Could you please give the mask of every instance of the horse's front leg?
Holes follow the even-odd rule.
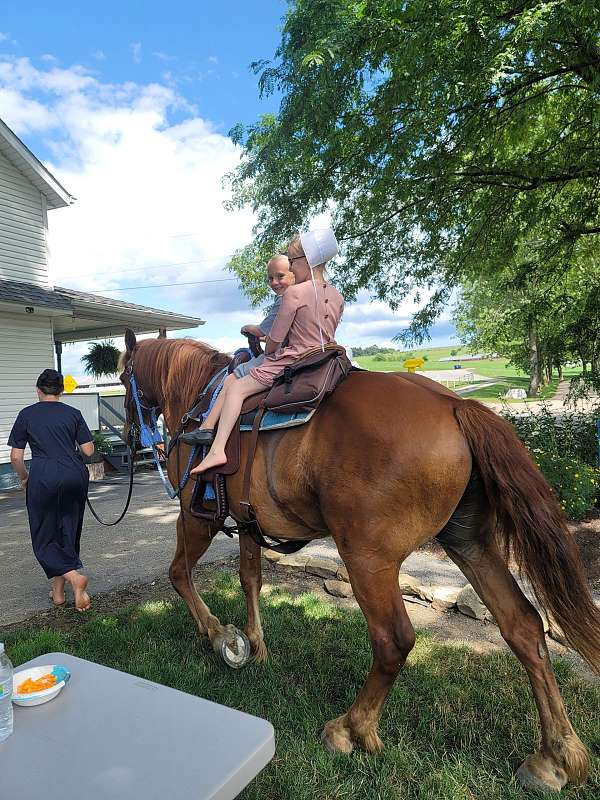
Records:
[[[248,535],[239,536],[240,548],[240,582],[246,597],[247,609],[247,621],[245,632],[250,642],[254,660],[259,663],[267,660],[268,652],[265,642],[260,616],[259,599],[262,583],[261,547]]]
[[[183,521],[181,511],[177,520],[177,540],[176,551],[169,569],[169,578],[174,588],[186,603],[197,625],[201,635],[209,634],[211,641],[218,635],[223,633],[224,629],[219,620],[211,612],[196,590],[192,577],[192,569],[208,548],[211,542],[211,531],[208,523],[189,516]]]

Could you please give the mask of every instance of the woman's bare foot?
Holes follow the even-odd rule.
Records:
[[[91,600],[86,591],[88,580],[86,576],[74,570],[65,576],[72,586],[75,598],[75,606],[78,612],[86,612],[91,606]]]
[[[224,451],[215,451],[211,449],[198,466],[191,470],[190,474],[195,475],[226,464],[228,462]]]
[[[49,593],[50,600],[57,606],[63,605],[65,602],[65,579],[61,576],[52,578],[52,588]]]

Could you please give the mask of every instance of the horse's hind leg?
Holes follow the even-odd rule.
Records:
[[[211,542],[211,533],[209,524],[187,516],[184,524],[181,511],[177,520],[177,540],[176,551],[169,570],[169,578],[174,588],[186,603],[202,635],[208,634],[212,642],[216,635],[223,633],[223,627],[217,618],[213,615],[196,590],[191,573],[194,566],[208,548]]]
[[[355,561],[351,556],[340,551],[347,567],[354,594],[365,616],[368,626],[373,655],[373,662],[367,678],[351,708],[342,716],[327,723],[323,732],[323,741],[329,749],[348,753],[352,751],[354,742],[369,752],[376,752],[384,748],[378,734],[378,724],[386,698],[415,641],[415,634],[405,609],[398,580],[400,562],[381,553],[374,555],[359,554]]]
[[[262,586],[262,575],[261,548],[249,535],[239,536],[240,548],[240,582],[246,597],[247,609],[247,624],[245,628],[245,632],[251,645],[254,660],[259,663],[267,660],[268,653],[264,638],[260,615],[259,597]]]
[[[486,536],[486,528],[469,539],[464,528],[461,536],[443,535],[438,537],[445,550],[467,577],[498,623],[503,637],[527,671],[540,717],[542,740],[539,751],[527,757],[517,772],[517,777],[526,786],[540,790],[559,791],[569,780],[578,783],[584,780],[589,767],[589,757],[586,749],[576,734],[567,716],[547,651],[542,622],[538,613],[527,599],[510,573],[490,533]]]

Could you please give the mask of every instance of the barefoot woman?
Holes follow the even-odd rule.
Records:
[[[288,365],[309,349],[332,342],[344,308],[344,301],[340,293],[326,281],[323,274],[325,263],[337,253],[337,243],[331,229],[311,231],[296,238],[289,244],[288,257],[296,282],[286,290],[278,313],[266,342],[266,356],[262,364],[252,369],[248,376],[227,383],[210,413],[199,429],[180,438],[188,444],[212,444],[209,452],[203,460],[190,474],[197,474],[226,463],[225,448],[230,433],[237,421],[244,399],[271,386],[275,377]],[[281,345],[288,336],[286,347]],[[218,430],[213,433],[218,421]]]
[[[19,414],[12,429],[8,442],[11,447],[11,462],[26,491],[26,500],[34,554],[48,577],[53,580],[50,597],[57,606],[65,602],[65,581],[69,582],[73,589],[77,611],[84,612],[92,605],[86,590],[88,579],[78,571],[83,566],[79,557],[80,541],[89,476],[79,450],[89,457],[94,451],[91,434],[79,410],[59,402],[64,388],[62,375],[55,370],[47,369],[39,377],[36,385],[39,402],[23,409]],[[29,474],[24,463],[24,449],[28,443],[31,449],[32,459]]]

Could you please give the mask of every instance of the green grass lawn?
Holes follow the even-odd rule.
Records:
[[[318,741],[324,722],[348,709],[369,668],[371,656],[364,619],[358,612],[348,612],[309,593],[296,598],[275,590],[262,599],[263,618],[272,659],[265,665],[251,665],[239,671],[228,670],[213,653],[206,639],[199,639],[183,601],[151,602],[112,614],[91,613],[85,621],[75,617],[67,632],[25,628],[4,637],[14,665],[47,652],[65,651],[271,720],[276,732],[276,758],[240,796],[244,800],[520,800],[531,797],[511,780],[522,759],[537,746],[538,732],[537,715],[525,673],[514,658],[504,653],[481,655],[466,647],[437,643],[423,632],[388,700],[379,731],[387,747],[378,757],[356,752],[349,756],[329,754]],[[600,692],[582,681],[568,664],[558,663],[556,669],[574,726],[593,753],[600,749]],[[233,575],[221,574],[205,599],[221,620],[244,624],[244,598]],[[596,800],[600,795],[600,769],[596,758],[586,787],[565,790],[562,796],[571,800]],[[160,747],[176,747],[176,743],[161,742]]]
[[[496,378],[497,382],[492,386],[486,387],[465,396],[480,400],[497,401],[503,398],[507,391],[512,388],[528,388],[529,378],[520,370],[514,366],[509,364],[507,358],[497,358],[478,361],[464,361],[460,362],[465,369],[473,369],[476,374],[491,378]],[[452,370],[455,362],[441,362],[440,358],[449,357],[452,350],[459,349],[455,347],[440,347],[438,348],[426,348],[411,350],[415,357],[422,358],[427,355],[427,360],[423,366],[422,371]],[[403,362],[404,354],[399,351],[397,360],[391,361],[377,361],[375,356],[359,356],[355,359],[360,366],[366,369],[377,371],[404,371]],[[552,383],[542,389],[538,399],[549,399],[555,394],[558,383],[556,376]],[[564,370],[564,377],[570,377],[580,373],[576,367]]]

